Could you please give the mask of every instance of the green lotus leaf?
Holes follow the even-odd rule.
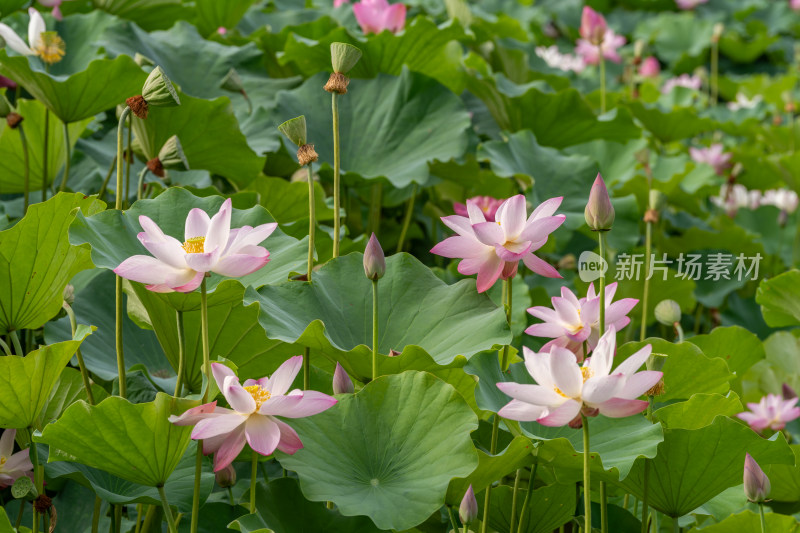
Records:
[[[761,280],[756,296],[756,302],[760,304],[765,321],[772,327],[796,326],[800,324],[800,271],[792,270],[769,279]]]
[[[0,427],[5,428],[41,427],[40,415],[48,404],[50,395],[62,372],[85,336],[91,333],[89,328],[81,327],[76,333],[76,339],[46,346],[31,352],[24,357],[14,356],[0,357]]]
[[[788,468],[784,466],[770,469],[768,474],[771,484],[772,489],[769,496],[772,499],[781,502],[796,502],[800,501],[800,445],[795,444],[790,446],[795,456],[795,465]]]
[[[665,427],[673,429],[698,429],[712,424],[717,416],[732,416],[743,411],[742,403],[734,393],[730,392],[724,396],[717,394],[695,394],[686,401],[670,404],[655,411],[654,415],[656,420],[660,421]]]
[[[92,0],[93,7],[122,18],[133,21],[140,27],[148,31],[169,28],[179,19],[193,19],[193,9],[179,0]]]
[[[339,99],[339,116],[348,118],[340,120],[341,166],[343,172],[357,174],[366,179],[385,177],[396,187],[401,188],[413,183],[425,184],[429,177],[428,163],[436,159],[445,160],[461,156],[467,148],[467,130],[470,124],[469,116],[460,99],[431,78],[403,69],[399,76],[380,75],[375,79],[361,80],[351,85],[346,96]],[[267,120],[276,127],[289,118],[301,115],[308,116],[308,142],[314,145],[321,162],[333,164],[332,120],[329,99],[319,97],[320,88],[327,80],[328,74],[322,73],[311,78],[296,89],[279,93]],[[274,130],[272,150],[278,150],[279,133]]]
[[[449,287],[412,256],[402,253],[387,257],[387,273],[378,283],[379,309],[379,354],[389,354],[391,350],[402,352],[413,349],[425,350],[437,365],[451,364],[459,354],[469,358],[474,354],[507,343],[511,337],[503,313],[486,296],[474,292],[474,281],[467,279]],[[320,352],[333,361],[339,361],[359,381],[368,381],[371,357],[372,311],[371,283],[364,275],[362,254],[354,253],[330,261],[316,271],[312,283],[293,283],[265,286],[258,290],[248,290],[244,299],[246,306],[258,302],[260,323],[270,338],[309,346],[315,354]],[[392,358],[382,357],[378,368],[396,368]]]
[[[128,97],[140,94],[146,75],[130,57],[119,57],[113,60],[94,60],[84,71],[68,76],[53,76],[41,70],[32,68],[28,58],[23,56],[9,56],[3,49],[0,53],[0,74],[15,80],[65,123],[77,122],[92,117],[101,112],[114,108],[125,101]],[[56,124],[51,124],[57,132]]]
[[[763,344],[757,336],[740,326],[733,326],[729,327],[716,327],[710,334],[691,337],[689,341],[699,347],[707,356],[721,358],[726,362],[729,368],[736,376],[737,390],[741,390],[741,380],[747,370],[760,361],[766,358]]]
[[[309,216],[308,199],[308,182],[292,182],[279,178],[269,178],[259,177],[248,186],[246,190],[251,190],[259,193],[259,203],[266,208],[278,223],[284,224],[302,220],[308,220]],[[325,202],[325,192],[321,185],[315,181],[314,187],[315,201],[315,216],[317,221],[325,221],[334,219],[334,210],[327,206]]]
[[[5,509],[0,507],[0,533],[16,533],[6,512]]]
[[[88,397],[80,371],[74,368],[67,367],[63,369],[47,400],[47,403],[42,410],[40,418],[44,425],[57,419],[65,409],[74,403],[79,400],[88,401]],[[108,393],[96,383],[92,383],[91,388],[96,403],[108,397]],[[85,344],[85,340],[82,346],[82,351]]]
[[[716,127],[716,122],[707,118],[702,118],[697,115],[697,111],[693,108],[680,108],[667,111],[656,107],[647,106],[639,102],[634,101],[627,104],[633,115],[641,122],[643,126],[662,142],[667,143],[695,136],[700,133],[712,130]]]
[[[151,487],[163,486],[175,469],[189,446],[191,427],[174,425],[167,420],[169,416],[185,409],[188,401],[178,401],[160,392],[154,402],[134,404],[121,397],[109,397],[94,407],[80,401],[69,407],[58,421],[45,427],[39,436],[34,437],[37,442],[42,442],[51,447],[49,462],[62,460],[81,463],[135,483]]]
[[[67,233],[70,224],[78,213],[92,215],[102,209],[102,203],[78,193],[74,194],[60,193],[48,201],[30,206],[28,214],[13,227],[0,233],[0,326],[0,333],[23,329],[37,329],[57,314],[62,307],[64,287],[76,273],[92,266],[88,248],[84,246],[74,246],[69,243]]]
[[[305,447],[292,455],[275,453],[282,466],[298,473],[303,494],[311,501],[333,501],[344,516],[367,515],[382,529],[408,529],[424,521],[444,503],[448,484],[453,477],[465,477],[478,466],[478,457],[469,434],[477,428],[477,419],[455,389],[426,372],[407,371],[401,374],[377,378],[355,395],[340,398],[337,405],[318,415],[291,421]]]
[[[693,533],[698,533],[701,531],[704,533],[740,533],[746,531],[758,531],[762,528],[759,513],[750,510],[746,510],[737,514],[731,515],[720,522],[700,529],[695,528],[690,531]],[[765,518],[767,531],[779,531],[782,533],[796,533],[800,532],[800,524],[794,516],[774,513],[766,513]]]
[[[199,31],[206,36],[211,34],[221,27],[226,28],[235,28],[239,22],[255,0],[233,0],[223,3],[213,0],[198,0],[194,3],[197,16],[196,24]]]
[[[570,521],[575,511],[576,501],[576,495],[575,486],[571,484],[554,484],[535,489],[532,494],[520,528],[519,520],[523,503],[526,496],[526,490],[520,489],[517,494],[517,505],[516,526],[521,533],[550,533]],[[513,490],[511,486],[503,485],[493,489],[491,493],[489,526],[492,531],[509,531],[511,526],[511,512],[513,496]],[[483,503],[483,496],[479,495],[479,502]],[[483,510],[479,504],[481,515]]]

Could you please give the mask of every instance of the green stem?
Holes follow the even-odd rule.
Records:
[[[303,386],[304,390],[310,390],[310,350],[309,346],[304,348],[303,363]]]
[[[93,406],[95,403],[88,372],[85,365],[80,348],[77,348],[76,352],[76,356],[89,403]],[[63,306],[68,316],[70,321],[72,337],[74,338],[76,333],[77,323],[75,315],[70,305],[65,302],[64,301]]]
[[[396,253],[402,252],[404,243],[410,224],[413,214],[413,212],[417,190],[417,183],[413,184],[411,197],[408,201],[404,217],[400,235],[397,246]]]
[[[116,166],[116,155],[115,155],[110,165],[106,175],[100,189],[98,193],[98,197],[101,201],[105,201],[105,195],[107,188],[109,182],[114,170]]]
[[[117,276],[115,280],[115,297],[116,301],[115,312],[115,341],[117,360],[119,387],[119,396],[125,399],[127,394],[126,369],[124,359],[123,337],[122,324],[124,316],[123,299],[123,292],[122,288],[123,280],[121,277]]]
[[[711,106],[715,106],[717,102],[718,86],[718,74],[719,70],[718,66],[719,60],[719,44],[716,39],[712,41],[711,62],[711,71],[710,96],[711,96],[710,101]]]
[[[647,533],[648,529],[648,513],[649,509],[648,505],[649,487],[649,463],[646,458],[645,460],[643,482],[643,492],[641,522],[642,524],[641,529],[641,533]]]
[[[309,204],[309,241],[307,265],[307,281],[311,282],[314,259],[315,233],[316,220],[315,215],[314,188],[314,183],[311,162],[308,165],[308,174],[307,178],[309,191],[308,190]]]
[[[599,279],[599,291],[600,305],[599,303],[600,311],[599,316],[600,336],[606,333],[605,322],[605,308],[606,304],[605,299],[605,275],[601,275]],[[599,254],[601,258],[601,262],[605,260],[605,231],[599,231],[598,234],[599,250]]]
[[[761,526],[761,533],[766,533],[767,529],[766,525],[766,521],[764,512],[763,503],[759,503],[760,522]]]
[[[204,391],[202,403],[207,403],[209,394],[211,375],[209,348],[208,325],[207,280],[205,276],[201,283],[201,336],[203,359],[203,365],[202,372],[206,377],[207,385]],[[190,533],[196,533],[199,525],[200,494],[200,484],[202,472],[203,442],[198,439],[193,494],[193,501],[192,514],[190,528]]]
[[[30,437],[30,453],[31,461],[33,466],[34,482],[37,492],[40,495],[44,494],[44,490],[43,486],[44,482],[43,477],[43,470],[39,465],[37,445],[36,444],[32,437],[32,430],[29,430]],[[34,533],[38,533],[39,527],[39,515],[34,506],[33,517],[33,527],[32,529]]]
[[[70,160],[71,156],[70,149],[70,140],[68,124],[66,122],[62,122],[63,126],[64,137],[65,147],[65,164],[64,171],[61,183],[59,187],[59,192],[65,192],[70,170]]]
[[[601,114],[604,114],[606,111],[606,77],[605,60],[603,54],[602,43],[599,47],[599,62],[600,76],[601,98]]]
[[[167,498],[163,485],[158,487],[158,490],[160,497],[168,526],[169,533],[177,533],[171,509],[169,504]]]
[[[29,206],[30,180],[30,175],[29,154],[27,141],[22,123],[20,123],[17,128],[19,132],[24,161],[24,214],[26,214]]]
[[[93,514],[92,519],[91,533],[98,533],[99,526],[100,514],[102,504],[102,500],[96,496],[95,498]]]
[[[517,499],[520,480],[521,474],[521,469],[517,469],[513,488],[512,497],[512,501],[510,522],[509,533],[513,533],[515,532],[517,505]]]
[[[9,333],[16,355],[21,356],[21,357],[25,355],[21,346],[19,338],[16,330],[10,330]]]
[[[116,196],[115,209],[120,210],[122,209],[123,192],[123,180],[124,161],[123,148],[123,137],[125,121],[131,112],[131,108],[126,106],[122,112],[118,123],[117,134],[117,153],[116,160],[117,164],[116,185]]]
[[[529,478],[528,484],[526,490],[526,495],[522,507],[518,525],[517,533],[523,533],[523,528],[525,521],[525,514],[528,509],[529,503],[531,499],[531,494],[533,491],[533,486],[534,482],[538,469],[539,464],[538,457],[536,462]]]
[[[251,449],[252,458],[251,461],[251,469],[250,492],[250,512],[251,514],[256,512],[256,493],[258,461],[258,455],[255,451]]]
[[[42,201],[46,201],[46,191],[48,179],[48,162],[49,140],[49,110],[45,109],[45,113],[44,134],[42,156]]]
[[[584,496],[584,505],[585,521],[584,528],[586,532],[591,532],[591,493],[590,470],[590,445],[588,420],[586,416],[581,414],[583,430],[583,474]]]
[[[126,148],[124,155],[126,169],[125,170],[125,205],[127,209],[128,199],[130,195],[130,170],[133,157],[132,150],[132,127],[133,115],[129,113],[128,124],[128,134]]]
[[[135,533],[140,533],[141,529],[141,521],[143,517],[143,504],[136,504],[136,514],[135,527],[134,529]]]
[[[339,124],[338,99],[338,93],[334,91],[332,95],[333,140],[334,150],[334,227],[333,250],[333,259],[339,256],[340,235],[341,227],[340,212],[341,208],[340,185],[340,147]]]
[[[684,333],[682,327],[678,321],[674,325],[678,343],[683,342],[684,338]]]
[[[136,197],[137,201],[142,199],[143,195],[143,189],[144,179],[149,169],[145,166],[140,172],[138,176],[137,185],[137,192]]]
[[[0,336],[0,346],[4,352],[6,356],[10,356],[13,355],[9,346]]]
[[[451,507],[447,506],[448,515],[451,523],[452,528],[454,533],[458,533],[458,528],[457,523],[455,519],[454,513]],[[464,526],[466,532],[466,523]]]
[[[602,533],[608,533],[608,526],[607,503],[607,489],[605,481],[601,481],[600,484],[601,513],[601,529]]]
[[[20,531],[20,528],[23,516],[24,510],[26,505],[26,501],[24,500],[19,500],[19,508],[17,518],[15,524],[15,531]]]
[[[652,232],[653,226],[652,222],[646,222],[645,249],[645,261],[644,265],[645,271],[645,276],[643,288],[642,305],[642,319],[640,330],[640,341],[644,341],[646,337],[647,321],[647,313],[648,307],[650,279],[649,278],[652,244]]]
[[[123,505],[115,505],[114,508],[114,529],[115,533],[121,533],[122,519],[122,515]]]
[[[372,342],[373,346],[372,353],[372,380],[376,379],[377,375],[378,336],[379,332],[378,327],[379,312],[378,305],[378,280],[376,279],[372,281],[373,306],[372,315]]]
[[[673,532],[674,533],[680,533],[680,527],[678,522],[678,518],[674,517],[672,518]]]
[[[142,533],[151,533],[151,526],[154,526],[155,523],[160,523],[159,509],[157,505],[148,505],[148,509],[145,515],[144,520],[142,524]]]
[[[179,357],[177,375],[174,396],[179,397],[182,393],[182,389],[185,370],[185,335],[184,328],[183,311],[179,310],[176,312],[177,318],[178,352]]]
[[[369,214],[368,233],[379,233],[381,215],[382,195],[382,183],[377,183],[372,185],[371,192],[371,196],[369,210]]]
[[[197,533],[199,525],[200,491],[200,484],[202,473],[203,453],[202,441],[198,439],[197,444],[195,471],[193,492],[192,505],[192,511],[190,525],[190,533]]]

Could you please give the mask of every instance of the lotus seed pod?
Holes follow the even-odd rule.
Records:
[[[231,487],[236,484],[236,472],[231,463],[229,465],[215,473],[216,484],[222,488],[226,488]]]
[[[361,50],[355,46],[345,43],[335,42],[330,44],[332,68],[335,73],[345,74],[353,68],[358,62],[362,56]]]
[[[301,116],[291,119],[278,126],[279,131],[285,135],[292,142],[299,147],[306,145],[307,133],[306,122],[305,118],[302,114]]]
[[[156,66],[151,72],[145,82],[142,91],[142,95],[148,106],[165,107],[180,106],[180,99],[172,83],[163,71],[160,66]]]
[[[671,326],[677,322],[680,322],[681,316],[681,310],[679,304],[673,300],[667,299],[661,301],[655,308],[655,316],[657,321],[662,324],[667,326]]]
[[[175,134],[166,141],[159,152],[158,157],[163,167],[167,169],[183,170],[187,170],[190,168],[179,139]]]

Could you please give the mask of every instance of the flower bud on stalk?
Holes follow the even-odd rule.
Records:
[[[459,508],[459,516],[462,522],[467,525],[474,523],[478,515],[478,510],[477,501],[471,484],[469,486],[463,498]]]
[[[615,217],[615,212],[613,207],[605,184],[599,172],[590,191],[589,199],[585,211],[585,219],[589,227],[594,231],[609,231],[612,227]]]
[[[171,107],[180,105],[180,99],[172,83],[163,71],[160,66],[156,66],[146,80],[143,87],[142,94],[128,98],[126,103],[133,113],[140,119],[146,119],[148,115],[149,106],[164,107]]]
[[[607,28],[607,23],[603,16],[587,6],[584,6],[581,19],[580,34],[582,38],[594,45],[597,46],[602,45]]]
[[[332,386],[334,394],[352,394],[354,391],[354,385],[350,377],[341,365],[337,362],[334,374]]]
[[[385,255],[374,233],[373,232],[365,249],[363,261],[364,268],[367,278],[373,281],[377,281],[384,276],[386,270]]]
[[[234,468],[231,463],[224,468],[215,473],[216,483],[222,488],[226,488],[231,487],[235,485],[237,476]]]
[[[771,485],[769,479],[757,463],[748,452],[746,454],[743,479],[744,483],[744,491],[748,500],[754,503],[762,503],[767,500],[771,489]]]

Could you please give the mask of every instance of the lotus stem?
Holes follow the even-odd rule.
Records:
[[[645,246],[645,262],[644,266],[645,270],[645,276],[643,288],[642,305],[642,321],[640,331],[640,341],[644,341],[646,337],[648,303],[649,297],[649,287],[650,283],[649,276],[652,248],[652,233],[653,223],[649,221],[646,223]]]
[[[333,250],[333,259],[339,256],[341,224],[340,209],[341,211],[340,172],[340,146],[339,123],[338,98],[338,93],[334,91],[332,95],[333,142],[334,148],[334,227]]]
[[[176,310],[178,342],[178,353],[179,357],[176,382],[174,397],[180,397],[182,393],[183,384],[185,369],[185,337],[184,328],[183,311]]]
[[[23,124],[21,122],[17,128],[19,132],[24,161],[24,214],[27,214],[29,204],[30,184],[30,175],[29,156],[28,145],[24,130]]]
[[[102,500],[96,496],[95,499],[93,512],[92,519],[91,533],[98,533],[99,525],[100,513],[102,504]]]
[[[767,531],[766,520],[765,518],[763,502],[759,504],[760,523],[761,525],[761,533],[766,533]]]
[[[601,513],[601,529],[602,533],[608,533],[608,526],[607,503],[607,488],[605,482],[601,481],[600,484]]]
[[[408,201],[404,217],[400,235],[397,246],[396,253],[399,253],[403,251],[404,242],[408,231],[413,214],[413,212],[417,190],[417,183],[413,184],[411,197]]]
[[[590,470],[590,443],[588,419],[585,415],[581,414],[583,430],[583,457],[584,461],[583,468],[584,500],[584,513],[585,517],[584,530],[591,533],[591,493]]]
[[[127,209],[130,190],[129,191],[130,181],[130,174],[131,162],[133,157],[132,150],[132,127],[133,115],[129,113],[128,124],[128,133],[126,149],[124,156],[126,168],[125,173],[125,205]]]
[[[122,278],[117,275],[115,286],[116,314],[115,312],[115,340],[117,360],[120,397],[125,398],[127,394],[123,343],[122,322],[124,317],[123,312]],[[123,133],[125,120],[131,111],[127,105],[122,112],[119,121],[117,131],[117,153],[116,160],[117,164],[115,209],[122,210],[123,164]]]
[[[1,338],[0,339],[0,346],[6,355],[7,356],[9,356],[13,355],[10,348],[6,342]]]
[[[144,167],[139,174],[137,184],[137,193],[136,197],[137,201],[142,199],[143,195],[143,189],[144,179],[148,171],[148,167]]]
[[[710,96],[710,104],[712,107],[716,105],[718,97],[719,61],[719,44],[718,39],[712,39],[711,62]]]
[[[601,275],[599,278],[599,288],[600,308],[599,319],[600,333],[601,337],[606,331],[605,316],[605,275]],[[605,250],[606,246],[605,239],[605,231],[599,231],[598,234],[599,250],[599,254],[601,258],[601,262],[605,260]]]
[[[163,485],[159,485],[158,489],[165,515],[168,527],[170,533],[177,533],[177,530],[174,521],[172,513]]]
[[[37,446],[32,437],[32,429],[29,428],[30,442],[30,451],[31,461],[33,465],[34,483],[38,494],[44,494],[43,481],[43,469],[41,468],[39,463]],[[38,533],[39,527],[39,515],[34,505],[33,516],[33,527],[32,529],[34,533]]]
[[[307,264],[307,281],[310,283],[312,279],[314,260],[315,238],[315,228],[316,224],[315,209],[314,178],[313,177],[312,164],[308,162],[307,171],[309,205],[309,242]],[[304,390],[310,389],[310,348],[306,347],[304,350],[303,363]]]
[[[531,498],[531,494],[533,490],[533,486],[534,482],[537,472],[539,464],[537,457],[537,462],[535,463],[530,476],[527,487],[526,491],[526,495],[522,506],[519,520],[518,524],[517,533],[523,533],[523,526],[526,512],[528,508]]]
[[[202,371],[209,383],[207,385],[203,394],[203,403],[207,403],[209,394],[210,382],[212,378],[211,373],[209,349],[208,324],[207,285],[207,277],[204,277],[201,283],[201,337],[203,357],[203,366]],[[197,443],[197,451],[194,482],[192,514],[190,528],[190,533],[196,533],[199,525],[199,515],[200,503],[199,498],[201,475],[202,475],[203,443],[201,439]]]
[[[517,469],[512,494],[512,501],[510,523],[509,533],[514,533],[515,529],[517,506],[517,499],[520,480],[521,474],[521,469]]]
[[[673,516],[672,520],[673,530],[674,533],[680,533],[681,529],[678,522],[678,518]]]
[[[66,122],[62,122],[63,126],[65,149],[65,164],[64,171],[61,183],[59,187],[59,192],[65,192],[69,175],[70,167],[70,160],[71,156],[70,147],[70,140],[68,124]]]
[[[606,110],[606,75],[605,60],[603,54],[602,43],[599,46],[599,61],[600,79],[601,101],[601,114],[605,114]]]
[[[376,279],[372,281],[373,308],[372,313],[372,342],[373,346],[372,353],[372,380],[375,380],[377,376],[377,366],[378,344],[378,320],[379,316],[378,311],[378,280]]]
[[[124,159],[123,148],[123,137],[125,121],[131,112],[131,108],[126,106],[122,112],[118,123],[117,134],[117,152],[116,161],[117,165],[116,184],[116,198],[115,209],[120,210],[122,209],[123,190],[124,183],[123,182]]]
[[[258,459],[258,455],[256,451],[251,449],[252,456],[251,463],[251,470],[250,493],[250,512],[251,514],[256,512],[256,493],[257,479]]]
[[[453,510],[450,506],[447,506],[448,515],[451,523],[452,528],[454,533],[458,533],[459,529],[456,522]],[[464,531],[466,531],[467,526],[468,525],[464,524]]]
[[[203,446],[202,441],[197,441],[197,447],[195,471],[192,505],[192,512],[190,526],[190,533],[197,533],[199,524],[200,492],[200,484],[202,472],[203,452]]]
[[[16,355],[21,357],[25,355],[23,350],[16,330],[10,330],[9,333]]]
[[[48,160],[49,138],[49,110],[45,109],[44,136],[42,154],[42,202],[46,201],[46,190],[48,179]]]
[[[80,347],[78,347],[76,351],[76,357],[78,362],[79,368],[90,405],[94,405],[95,403],[90,380],[81,352]],[[74,339],[77,327],[77,323],[74,311],[68,303],[64,301],[63,306],[69,318],[70,322],[72,336]]]
[[[676,335],[676,339],[679,343],[683,342],[684,338],[684,334],[683,329],[680,323],[675,321],[674,326],[674,327]]]
[[[105,195],[110,178],[115,168],[116,164],[116,154],[112,159],[110,166],[98,193],[98,199],[105,202]]]
[[[641,533],[648,533],[648,513],[649,509],[648,505],[649,479],[649,462],[645,459],[643,482],[644,491],[642,503]]]

